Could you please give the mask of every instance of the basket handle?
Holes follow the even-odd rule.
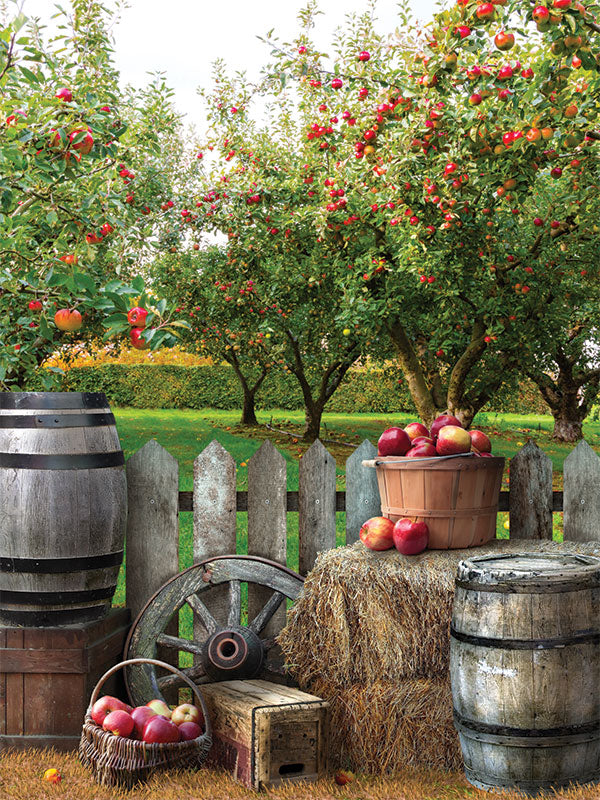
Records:
[[[443,456],[436,456],[413,458],[409,459],[411,463],[415,462],[432,461],[438,462],[443,460],[452,459],[460,457],[469,457],[475,455],[472,451],[467,453],[462,453]],[[369,467],[376,467],[388,464],[401,464],[406,462],[387,462],[376,459],[368,459],[362,461],[362,466]]]
[[[198,688],[182,671],[170,664],[156,659],[144,658],[135,658],[122,661],[105,672],[98,681],[92,692],[88,708],[88,713],[99,697],[100,689],[107,679],[120,669],[130,665],[139,664],[152,664],[163,668],[175,674],[191,688],[194,695],[201,707],[204,717],[205,730],[204,735],[212,736],[212,727],[206,704]]]

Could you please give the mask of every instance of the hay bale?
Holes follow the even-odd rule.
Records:
[[[292,673],[306,691],[317,693],[316,685],[342,690],[356,684],[366,688],[377,682],[394,682],[409,678],[447,677],[449,666],[449,630],[456,572],[459,561],[477,555],[505,552],[575,552],[600,556],[600,544],[571,542],[496,540],[488,545],[464,550],[426,551],[420,555],[407,557],[393,550],[378,553],[367,549],[361,542],[321,553],[288,617],[288,624],[277,637]]]
[[[392,683],[378,682],[368,686],[355,685],[345,689],[334,689],[326,683],[316,684],[315,691],[330,702],[331,721],[328,754],[330,768],[348,767],[361,773],[376,774],[392,773],[405,766],[434,768],[456,771],[462,769],[462,758],[459,740],[453,724],[451,691],[448,680],[437,678],[423,679],[406,679]]]

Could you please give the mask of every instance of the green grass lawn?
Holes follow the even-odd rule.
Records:
[[[118,408],[114,410],[121,442],[127,458],[153,437],[178,460],[180,467],[180,490],[191,490],[193,486],[193,460],[215,438],[236,460],[239,491],[247,489],[247,463],[267,435],[283,454],[287,463],[288,490],[297,490],[299,457],[307,448],[300,440],[304,413],[279,410],[257,413],[260,424],[269,423],[296,434],[296,438],[259,428],[245,429],[239,426],[239,411],[204,410],[171,410]],[[479,414],[474,425],[486,431],[492,439],[494,453],[510,459],[530,437],[552,458],[555,489],[562,488],[562,463],[573,447],[552,442],[551,435],[553,422],[551,416]],[[375,445],[382,430],[393,425],[403,426],[415,418],[411,414],[348,414],[332,413],[324,415],[322,438],[336,440],[325,444],[335,457],[338,489],[345,489],[345,461],[354,449],[338,442],[359,443],[368,437]],[[192,565],[192,513],[181,513],[180,518],[180,569]],[[288,516],[288,566],[298,570],[298,515],[291,512]],[[247,553],[247,514],[238,512],[238,552]],[[600,422],[584,424],[585,438],[600,453]],[[345,514],[337,513],[337,545],[345,543]],[[116,604],[124,604],[124,573],[122,569],[115,599]],[[508,514],[499,514],[497,535],[506,537],[509,533],[504,527]],[[554,537],[562,539],[562,514],[555,514]]]

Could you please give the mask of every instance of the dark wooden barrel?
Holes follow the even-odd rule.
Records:
[[[575,782],[584,783],[600,781],[600,559],[586,555],[525,553],[476,557],[459,563],[451,627],[450,665],[455,722],[460,738],[467,779],[477,787],[488,789],[499,787],[517,788],[529,794]]]
[[[96,620],[108,614],[123,556],[127,501],[124,459],[114,421],[105,395],[101,393],[6,393],[0,393],[0,624],[14,626],[63,626]]]

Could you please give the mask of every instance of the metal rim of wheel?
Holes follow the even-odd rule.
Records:
[[[132,624],[125,646],[125,658],[156,658],[158,645],[193,654],[196,664],[181,670],[197,685],[216,681],[284,675],[280,663],[272,659],[276,646],[275,637],[262,636],[268,623],[286,599],[296,600],[304,582],[303,577],[277,562],[255,556],[225,555],[212,558],[194,565],[171,578],[149,599]],[[153,698],[162,698],[162,691],[184,685],[175,674],[158,678],[153,665],[144,664],[128,667],[125,673],[125,684],[132,704],[140,705]],[[272,589],[272,594],[261,609],[246,626],[241,623],[241,583],[254,584]],[[190,606],[194,619],[201,624],[194,626],[196,634],[201,626],[204,632],[201,638],[188,639],[166,633],[169,622],[185,605]],[[212,587],[228,585],[227,623],[220,625],[202,599],[202,595],[208,596]]]

